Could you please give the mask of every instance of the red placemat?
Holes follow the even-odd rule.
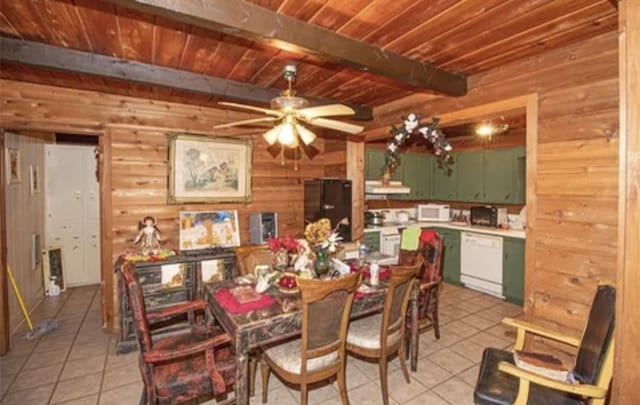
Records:
[[[239,314],[267,307],[273,304],[274,302],[273,298],[266,294],[260,294],[260,299],[244,303],[240,303],[233,294],[231,290],[226,288],[213,293],[215,298],[230,314]]]

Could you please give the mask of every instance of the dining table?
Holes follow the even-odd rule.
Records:
[[[235,396],[236,404],[249,404],[249,357],[252,350],[263,346],[276,344],[301,335],[302,309],[300,293],[283,292],[278,288],[273,286],[261,294],[261,304],[246,306],[246,311],[238,306],[229,305],[228,292],[242,285],[238,279],[232,279],[206,285],[204,293],[212,314],[218,323],[230,337],[235,350],[236,364]],[[356,292],[351,311],[351,320],[383,311],[382,310],[387,289],[383,281],[375,288],[367,288],[366,293]]]

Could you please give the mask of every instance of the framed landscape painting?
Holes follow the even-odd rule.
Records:
[[[244,202],[251,201],[252,145],[251,141],[225,138],[214,138],[185,134],[169,133],[168,137],[169,149],[169,185],[168,202],[173,204],[186,203]]]

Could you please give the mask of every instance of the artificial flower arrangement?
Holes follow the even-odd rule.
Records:
[[[267,245],[273,254],[273,266],[281,270],[285,270],[298,252],[299,248],[299,242],[291,236],[287,236],[278,238],[272,237],[267,240]]]
[[[305,229],[304,236],[310,248],[315,271],[319,277],[324,274],[329,270],[330,265],[329,260],[329,255],[333,255],[340,249],[342,238],[336,230],[342,225],[348,225],[349,222],[347,218],[342,219],[333,229],[330,220],[325,217],[319,220],[308,224]]]

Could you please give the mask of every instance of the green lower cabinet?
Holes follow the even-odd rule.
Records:
[[[429,228],[434,230],[444,237],[443,277],[444,281],[454,284],[461,285],[460,276],[460,231],[443,228]]]
[[[380,231],[374,231],[372,232],[365,232],[363,238],[362,243],[367,246],[368,250],[371,252],[380,252],[381,235]]]
[[[505,237],[503,240],[503,294],[507,301],[523,306],[524,298],[524,280],[525,258],[525,240],[518,238],[511,238]]]

